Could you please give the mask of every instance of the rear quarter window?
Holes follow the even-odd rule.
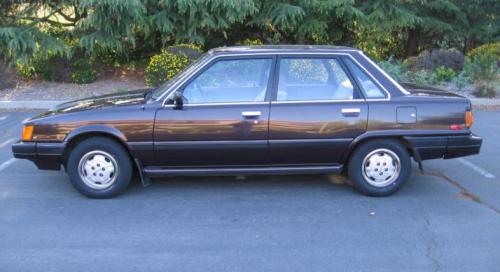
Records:
[[[356,64],[350,59],[346,57],[345,62],[353,74],[353,75],[359,83],[362,92],[367,99],[375,99],[386,98],[387,96],[375,82]]]

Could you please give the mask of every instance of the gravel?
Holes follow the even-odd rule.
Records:
[[[88,84],[81,84],[50,82],[40,80],[22,81],[18,81],[15,87],[0,90],[0,101],[16,101],[39,100],[71,100],[94,96],[143,88],[146,87],[144,80],[141,75],[130,75],[118,75],[99,79],[95,82]]]

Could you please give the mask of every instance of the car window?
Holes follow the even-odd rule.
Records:
[[[366,98],[372,98],[370,99],[379,98],[385,98],[386,96],[384,92],[373,82],[367,74],[363,71],[350,59],[345,59],[347,65],[354,75],[360,84],[362,86],[360,86]]]
[[[354,99],[354,87],[337,59],[330,58],[284,58],[280,60],[279,69],[279,75],[277,101],[297,101],[320,100],[350,100]]]
[[[186,100],[185,104],[200,103],[249,102],[257,102],[265,100],[272,59],[252,59],[222,60],[218,61],[212,65],[206,70],[199,75],[184,88],[183,95]]]

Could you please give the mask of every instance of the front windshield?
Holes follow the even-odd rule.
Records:
[[[182,75],[191,73],[194,70],[207,58],[209,54],[204,54],[198,59],[194,61],[174,76],[174,77],[155,89],[152,95],[152,99],[156,100],[162,96],[169,88],[177,83],[183,77]]]

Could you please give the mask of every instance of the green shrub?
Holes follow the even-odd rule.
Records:
[[[470,84],[471,80],[470,78],[465,71],[461,71],[456,77],[452,79],[452,81],[456,86],[459,89],[461,89]]]
[[[28,79],[34,79],[36,76],[35,66],[28,64],[24,64],[19,62],[17,63],[16,64],[16,69],[23,78]]]
[[[483,97],[492,97],[496,96],[496,93],[500,84],[500,69],[498,65],[498,58],[493,51],[483,50],[485,51],[474,51],[472,55],[467,56],[466,61],[464,67],[464,73],[471,78],[476,88],[475,95]]]
[[[71,77],[70,72],[70,68],[69,61],[65,58],[58,56],[49,54],[48,58],[43,58],[40,56],[35,56],[31,63],[25,64],[17,63],[16,67],[19,72],[24,78],[31,79],[39,77],[45,80],[52,81],[65,82],[69,82]]]
[[[95,63],[91,59],[87,58],[82,58],[72,63],[71,68],[71,74],[72,82],[79,84],[85,84],[94,82],[99,76],[99,72],[95,68]]]
[[[406,82],[410,81],[409,72],[406,65],[401,61],[397,60],[396,60],[391,56],[388,60],[379,62],[379,66],[387,73],[393,77],[396,81],[401,82]]]
[[[148,65],[145,71],[146,77],[146,83],[151,86],[157,86],[169,80],[173,77],[190,63],[189,58],[184,54],[174,54],[167,51],[168,50],[163,50],[160,54],[152,56]]]
[[[170,46],[165,49],[169,53],[177,55],[182,54],[186,56],[191,62],[199,58],[203,53],[201,46],[194,44],[179,44],[171,46]]]
[[[432,75],[432,77],[436,83],[446,82],[450,82],[455,76],[456,74],[454,70],[450,68],[447,68],[443,66],[438,66],[434,71]]]
[[[425,70],[421,70],[411,74],[411,81],[422,85],[428,85],[432,84],[431,76],[429,72]]]
[[[464,67],[464,71],[475,81],[486,80],[490,80],[494,79],[498,76],[499,70],[497,63],[497,59],[496,59],[495,55],[485,52],[487,53],[476,54],[467,57]]]
[[[246,39],[239,41],[238,41],[234,44],[239,45],[253,46],[256,45],[263,45],[263,41],[257,38],[253,39],[251,38],[246,38]]]

